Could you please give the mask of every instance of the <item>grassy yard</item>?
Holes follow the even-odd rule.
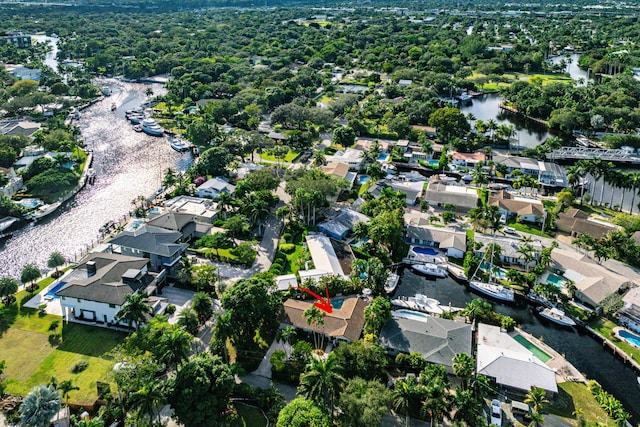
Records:
[[[543,86],[554,83],[558,83],[573,84],[573,79],[561,74],[535,74],[527,75],[523,74],[505,73],[498,76],[490,76],[477,72],[473,72],[466,80],[475,81],[479,88],[485,91],[497,91],[506,87],[517,81],[534,81],[543,85]]]
[[[566,421],[573,425],[579,425],[575,415],[579,413],[589,425],[596,423],[602,423],[598,425],[616,426],[615,422],[611,421],[606,424],[604,424],[607,419],[606,413],[602,410],[585,384],[573,382],[558,383],[558,394],[546,408],[545,406],[545,411],[563,418]]]
[[[613,334],[613,329],[618,326],[614,323],[608,320],[604,319],[600,319],[591,323],[590,326],[608,339],[612,342],[619,348],[624,351],[627,355],[631,356],[636,362],[640,363],[640,349],[631,345],[626,340],[621,340]]]
[[[260,153],[260,157],[264,160],[276,162],[279,161],[283,162],[288,163],[292,162],[300,153],[295,151],[289,150],[283,159],[279,159],[274,156],[272,151],[267,151]]]
[[[605,221],[607,218],[611,218],[618,214],[619,211],[603,206],[592,206],[585,204],[581,205],[575,204],[571,207],[577,208],[591,215],[601,216]]]
[[[106,329],[76,324],[68,324],[62,327],[62,338],[59,342],[49,336],[49,330],[53,321],[63,322],[58,316],[40,314],[37,309],[22,308],[22,304],[30,299],[30,295],[23,291],[17,294],[17,303],[10,306],[0,306],[0,359],[6,362],[6,392],[11,394],[26,395],[33,386],[49,382],[54,375],[59,382],[70,379],[81,389],[70,394],[70,402],[89,405],[94,403],[97,398],[96,381],[108,382],[113,362],[104,358],[104,354],[123,341],[124,334]],[[81,360],[88,362],[88,367],[83,372],[75,374],[70,371],[74,365]],[[54,279],[48,278],[39,283],[39,291],[51,283]]]
[[[255,407],[247,405],[242,403],[236,402],[234,405],[238,413],[239,419],[229,425],[232,427],[259,427],[267,425],[267,421],[264,416],[261,410]]]
[[[548,238],[552,238],[553,237],[537,228],[526,224],[516,222],[512,222],[507,225],[518,231],[529,233],[534,235]]]
[[[302,268],[305,257],[303,242],[305,241],[306,231],[293,236],[292,242],[295,246],[294,251],[288,254],[284,254],[287,260],[287,265],[283,268],[282,274],[294,274]],[[281,245],[285,241],[281,239]]]

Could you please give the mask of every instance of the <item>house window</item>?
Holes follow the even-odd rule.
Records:
[[[116,308],[116,305],[114,304],[109,304],[109,307],[112,308]]]

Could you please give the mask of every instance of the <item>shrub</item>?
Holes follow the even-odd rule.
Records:
[[[75,374],[82,372],[88,367],[89,363],[88,361],[84,360],[80,360],[72,367],[71,372]]]
[[[442,213],[443,222],[448,223],[454,220],[456,216],[457,215],[453,212],[449,211],[446,211]]]
[[[285,360],[286,354],[284,350],[275,350],[270,357],[270,361],[272,366],[272,370],[277,373],[284,371],[285,367]]]
[[[282,238],[285,242],[290,243],[291,243],[292,239],[292,235],[289,233],[284,233],[282,236]]]
[[[50,325],[48,329],[50,331],[54,331],[58,329],[60,322],[59,320],[53,320]]]
[[[174,314],[176,311],[176,307],[174,304],[169,304],[166,308],[165,310],[165,314],[170,315]]]
[[[295,250],[295,245],[290,243],[284,243],[280,245],[280,249],[283,253],[288,254],[293,253]]]

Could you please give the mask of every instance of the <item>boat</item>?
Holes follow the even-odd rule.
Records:
[[[142,129],[141,125],[137,124],[136,125],[132,125],[134,126],[132,127],[135,132],[142,132]]]
[[[464,105],[467,105],[471,103],[472,101],[472,96],[466,93],[463,93],[459,95],[460,102]]]
[[[128,118],[131,123],[134,124],[139,124],[143,121],[145,117],[142,115],[130,115]]]
[[[35,221],[39,220],[49,215],[58,209],[63,203],[59,201],[54,203],[40,206],[36,209],[30,213],[29,218]]]
[[[443,278],[447,276],[448,272],[435,264],[429,263],[423,264],[413,264],[411,267],[416,271],[420,273],[425,275],[438,277]]]
[[[553,322],[563,326],[574,326],[577,324],[573,319],[566,315],[564,311],[560,309],[555,307],[551,308],[547,308],[539,307],[538,311],[541,316]]]
[[[104,96],[110,96],[112,94],[112,90],[108,86],[104,86],[103,88],[102,86],[102,92]]]
[[[583,136],[580,136],[576,138],[576,143],[581,146],[584,147],[589,147],[591,146],[591,142],[590,141],[587,137]]]
[[[187,142],[179,138],[172,137],[171,139],[170,137],[170,142],[171,148],[175,150],[176,151],[181,152],[188,151],[190,148],[190,144]]]
[[[142,131],[149,135],[154,136],[164,136],[164,129],[160,126],[157,123],[153,118],[146,118],[142,120],[141,125]]]
[[[432,314],[440,315],[445,311],[440,305],[439,301],[422,294],[417,294],[412,297],[402,297],[391,300],[391,304],[397,307],[405,308],[416,311]]]
[[[486,251],[476,270],[469,281],[469,286],[473,289],[483,294],[498,300],[508,302],[515,302],[515,294],[513,290],[493,281],[493,245],[490,258],[492,260],[489,267],[489,278],[487,282],[477,280],[473,280],[481,266],[487,254]]]
[[[400,278],[398,274],[394,272],[391,272],[388,277],[384,287],[385,292],[388,294],[392,294],[394,292],[398,285],[399,281]]]
[[[115,102],[111,104],[111,111],[115,111],[117,108],[116,104]]]

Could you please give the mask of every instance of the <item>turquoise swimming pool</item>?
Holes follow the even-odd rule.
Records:
[[[618,331],[618,335],[625,340],[631,344],[635,346],[640,348],[640,336],[634,334],[625,330],[620,330]]]
[[[365,184],[366,182],[370,180],[370,176],[368,175],[360,175],[358,178],[358,183],[361,185]]]
[[[344,298],[341,298],[337,299],[331,299],[330,302],[332,308],[337,310],[341,309],[345,300]]]
[[[493,266],[492,273],[493,277],[500,279],[506,279],[506,270],[500,267]],[[489,269],[490,265],[486,263],[483,262],[480,267],[482,270],[486,271]]]
[[[415,320],[424,321],[428,321],[426,320],[430,317],[429,315],[424,313],[411,310],[404,309],[401,309],[393,311],[394,314],[398,314],[402,315],[400,317],[410,318]]]
[[[565,281],[566,280],[562,277],[553,273],[549,273],[547,277],[547,282],[559,288],[562,287],[562,286]]]

